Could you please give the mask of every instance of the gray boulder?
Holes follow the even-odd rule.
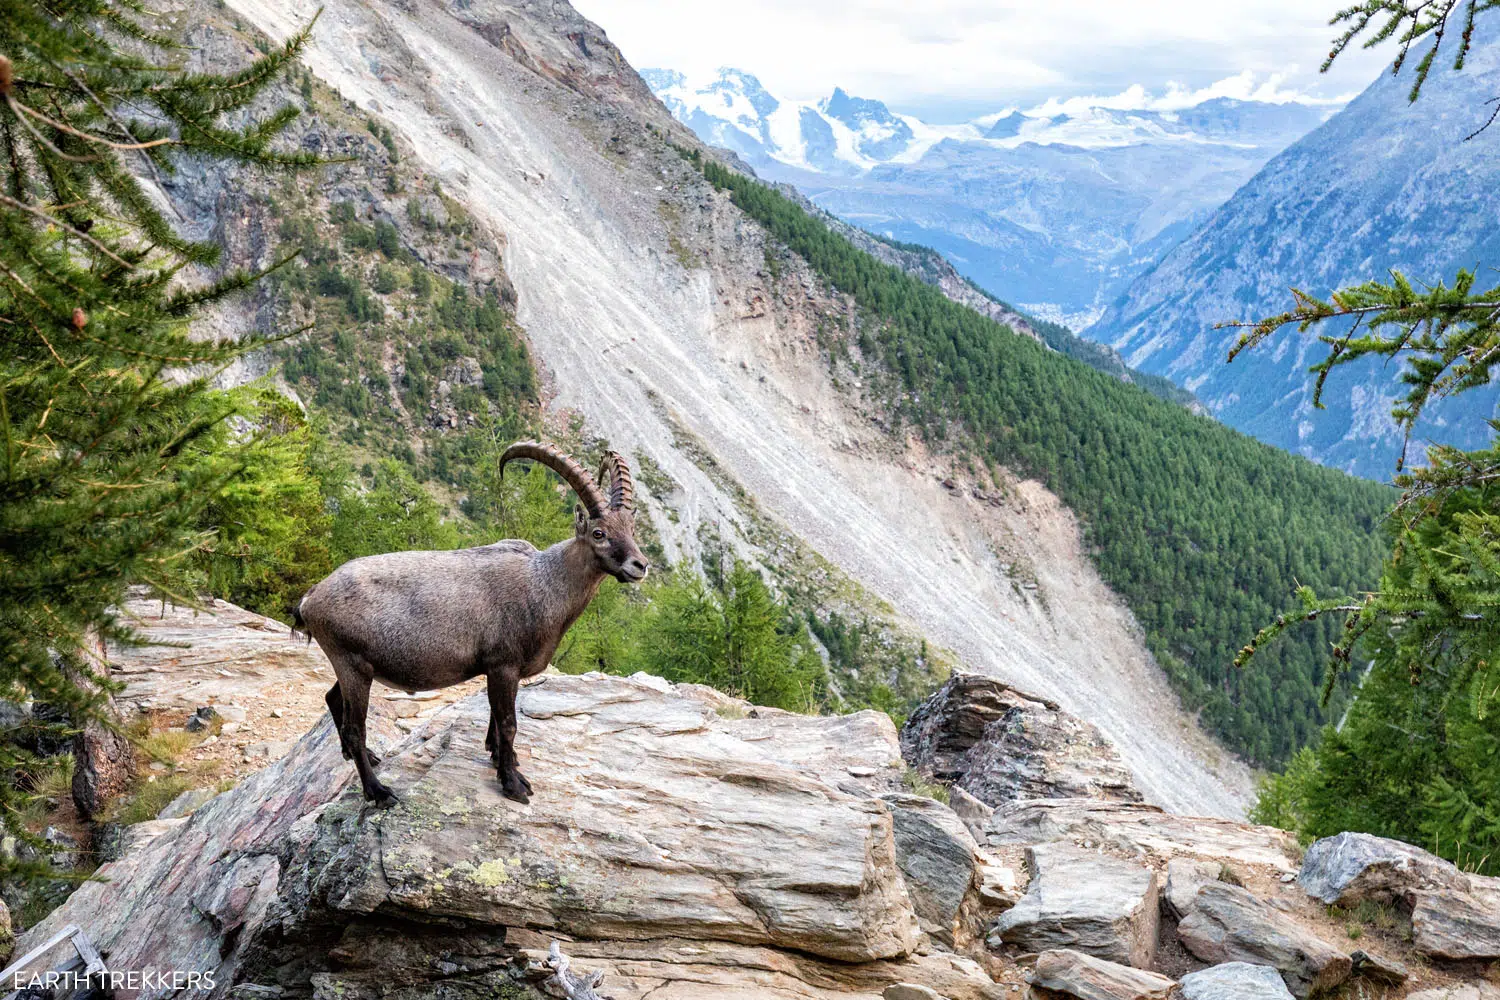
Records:
[[[1159,927],[1159,888],[1156,873],[1144,866],[1066,844],[1047,844],[1029,848],[1026,859],[1033,875],[1025,897],[998,918],[988,940],[992,948],[1008,943],[1027,951],[1070,949],[1123,965],[1146,968],[1153,962]]]
[[[1500,1000],[1500,987],[1482,983],[1477,983],[1422,991],[1408,995],[1404,1000]]]
[[[1301,998],[1317,990],[1331,989],[1349,978],[1353,966],[1349,957],[1299,926],[1292,918],[1258,899],[1243,888],[1214,881],[1199,889],[1191,910],[1178,926],[1178,934],[1185,948],[1200,960],[1212,963],[1243,962],[1277,968],[1292,993]]]
[[[1294,1000],[1281,975],[1275,968],[1242,962],[1228,962],[1183,976],[1180,981],[1182,1000]]]
[[[1172,980],[1155,973],[1103,960],[1074,950],[1061,949],[1047,951],[1039,955],[1030,978],[1033,996],[1045,1000],[1056,998],[1076,998],[1080,1000],[1165,1000],[1173,994],[1175,985]]]
[[[1454,865],[1417,847],[1398,841],[1362,833],[1347,832],[1316,841],[1307,851],[1297,880],[1308,894],[1329,905],[1352,906],[1366,899],[1388,904],[1398,900],[1410,900],[1414,891],[1421,889],[1467,890],[1467,879]]]
[[[1349,906],[1368,900],[1387,905],[1398,903],[1411,907],[1414,946],[1419,953],[1431,958],[1454,961],[1500,958],[1500,879],[1465,874],[1450,862],[1405,842],[1359,833],[1344,833],[1317,841],[1309,849],[1298,879],[1307,893],[1325,903]]]

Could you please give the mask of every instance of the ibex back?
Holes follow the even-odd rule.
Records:
[[[573,538],[540,551],[526,541],[510,540],[463,550],[389,553],[350,560],[305,594],[294,616],[331,660],[337,681],[325,696],[346,757],[356,764],[365,797],[386,806],[396,797],[374,774],[380,760],[366,748],[366,719],[373,680],[406,691],[441,689],[481,675],[486,676],[491,715],[486,741],[505,796],[527,803],[533,787],[518,769],[514,745],[516,723],[515,704],[520,680],[545,670],[567,630],[588,605],[606,574],[628,584],[643,580],[649,567],[634,538],[633,487],[627,463],[615,452],[604,455],[597,485],[577,462],[548,446],[526,441],[509,447],[500,460],[501,471],[513,459],[533,459],[555,470],[578,495]]]

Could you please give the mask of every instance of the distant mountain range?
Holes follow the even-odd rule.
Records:
[[[1325,394],[1325,412],[1312,409],[1307,367],[1327,352],[1313,337],[1286,330],[1276,341],[1225,365],[1233,331],[1213,330],[1215,322],[1271,316],[1291,307],[1291,286],[1325,299],[1332,290],[1401,269],[1416,282],[1450,282],[1460,267],[1482,267],[1481,288],[1500,284],[1494,269],[1500,261],[1500,125],[1465,142],[1490,112],[1484,103],[1500,92],[1500,39],[1493,21],[1459,73],[1451,69],[1452,57],[1441,54],[1417,103],[1408,102],[1412,71],[1383,75],[1348,107],[1270,162],[1198,231],[1149,270],[1087,334],[1116,348],[1138,369],[1168,377],[1192,391],[1220,420],[1271,443],[1365,476],[1389,479],[1401,442],[1388,414],[1401,389],[1392,368],[1375,362],[1335,372]],[[1485,421],[1496,414],[1497,391],[1489,387],[1432,406],[1414,441],[1431,439],[1466,447],[1483,446],[1492,435]]]
[[[641,74],[672,113],[706,142],[735,151],[764,178],[792,183],[820,207],[882,236],[935,247],[985,290],[1049,320],[1085,327],[1137,277],[1186,236],[1272,156],[1325,120],[1331,108],[1217,99],[1174,110],[1122,110],[1105,106],[1069,107],[1068,114],[1008,109],[956,125],[931,124],[837,89],[822,102],[787,101],[770,94],[752,74],[725,68],[708,81],[691,81],[677,71],[654,69]]]

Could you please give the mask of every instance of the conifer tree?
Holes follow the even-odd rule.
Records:
[[[1318,746],[1301,751],[1287,770],[1264,785],[1254,818],[1316,837],[1353,829],[1407,839],[1476,871],[1500,871],[1500,650],[1500,446],[1471,452],[1437,445],[1426,452],[1426,465],[1408,470],[1404,449],[1395,481],[1404,491],[1388,523],[1393,546],[1377,591],[1331,597],[1300,589],[1302,607],[1267,626],[1241,650],[1235,665],[1245,666],[1266,643],[1297,622],[1342,615],[1343,637],[1333,645],[1325,692],[1354,662],[1369,669],[1343,725],[1325,728]],[[1327,380],[1340,366],[1373,356],[1397,363],[1406,391],[1391,413],[1408,437],[1430,404],[1490,383],[1500,357],[1500,285],[1484,288],[1476,271],[1462,270],[1453,282],[1421,287],[1402,273],[1334,292],[1325,300],[1297,289],[1292,310],[1243,326],[1229,360],[1291,326],[1317,335],[1328,351],[1313,367],[1315,406]],[[1409,99],[1416,102],[1436,60],[1449,58],[1460,72],[1479,29],[1496,30],[1495,19],[1477,20],[1500,0],[1369,0],[1336,16],[1345,27],[1324,68],[1361,35],[1369,46],[1395,40],[1397,74],[1417,51]],[[1486,141],[1500,104],[1477,110],[1476,128],[1464,141]]]
[[[204,505],[237,470],[233,463],[190,462],[189,447],[209,436],[234,404],[209,389],[208,376],[252,344],[196,340],[187,327],[196,310],[249,284],[256,276],[236,271],[209,278],[220,258],[217,246],[181,237],[161,206],[158,184],[183,157],[217,158],[297,169],[315,162],[306,154],[277,152],[271,144],[297,114],[295,107],[260,108],[266,90],[293,61],[307,40],[307,30],[238,71],[224,74],[189,72],[177,63],[185,56],[140,3],[108,0],[0,0],[0,698],[33,699],[62,707],[76,725],[98,721],[108,684],[95,653],[102,641],[132,642],[132,632],[114,611],[132,582],[169,590],[180,567],[205,539],[195,528]],[[8,742],[0,742],[0,825],[21,837],[26,778],[43,765]]]

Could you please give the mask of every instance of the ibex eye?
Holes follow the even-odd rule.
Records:
[[[601,540],[605,538],[605,532],[600,529],[595,529],[592,534],[595,539]]]

